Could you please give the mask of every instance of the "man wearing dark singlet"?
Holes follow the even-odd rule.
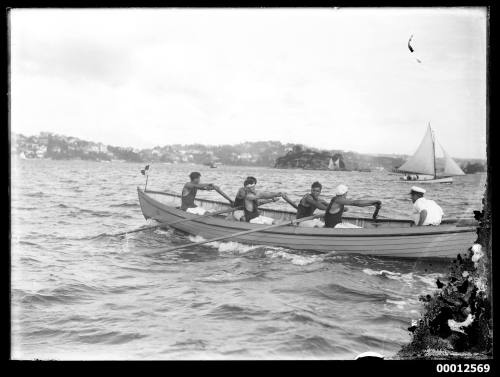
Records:
[[[243,186],[238,191],[235,197],[233,207],[245,207],[245,199],[247,192],[247,186],[255,185],[257,183],[257,179],[252,176],[248,176],[245,180]],[[238,221],[246,221],[244,209],[234,211],[232,215],[228,216],[228,217]],[[277,196],[269,200],[258,200],[258,206],[269,203],[274,201],[278,201],[279,199]]]
[[[211,183],[203,184],[200,183],[201,178],[201,174],[198,172],[193,172],[189,174],[190,181],[185,184],[182,191],[182,201],[180,209],[190,213],[201,215],[205,214],[207,212],[202,208],[197,206],[194,202],[198,190],[213,190],[218,187]]]
[[[353,200],[347,198],[348,187],[341,184],[336,189],[336,196],[332,198],[325,212],[325,227],[328,228],[360,228],[359,227],[349,223],[342,224],[342,216],[343,212],[347,211],[346,205],[362,207],[371,206],[373,205],[380,209],[381,205],[381,200]]]
[[[320,198],[322,187],[320,183],[316,181],[311,186],[311,192],[304,195],[300,201],[298,205],[297,213],[296,218],[299,219],[305,217],[313,216],[315,209],[326,210],[328,203]],[[299,223],[299,227],[323,227],[325,224],[319,219],[314,219],[308,220]]]
[[[243,199],[245,221],[250,223],[270,225],[275,223],[273,218],[260,215],[258,208],[264,202],[260,199],[273,199],[274,201],[278,200],[282,196],[282,192],[257,192],[255,188],[257,181],[254,177],[248,177],[244,183],[244,190],[240,190],[236,198],[235,203],[241,203],[240,199]]]

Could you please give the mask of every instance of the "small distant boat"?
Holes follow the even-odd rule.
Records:
[[[444,149],[440,144],[440,147],[444,155],[445,164],[443,172],[438,176],[436,164],[436,147],[435,149],[436,139],[429,123],[428,129],[424,137],[417,150],[398,170],[406,174],[399,179],[405,182],[432,183],[453,183],[453,176],[466,175],[458,165]]]
[[[333,158],[330,158],[329,164],[328,166],[328,170],[340,170],[340,158],[337,158],[334,162]]]
[[[209,167],[212,168],[217,168],[217,163],[212,161],[210,162],[205,162],[204,165]]]
[[[334,168],[334,163],[332,158],[331,157],[329,163],[328,168],[329,170],[333,170]]]

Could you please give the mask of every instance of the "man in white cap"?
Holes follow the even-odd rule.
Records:
[[[336,196],[332,198],[325,212],[325,228],[341,228],[339,227],[360,228],[352,224],[342,224],[342,214],[347,210],[344,206],[348,205],[362,207],[371,206],[373,205],[380,209],[381,205],[381,200],[353,200],[347,198],[348,187],[342,184],[337,187],[335,193]]]
[[[442,209],[435,201],[424,198],[426,190],[417,186],[413,186],[410,191],[411,199],[413,203],[414,212],[413,213],[414,221],[417,226],[440,225],[442,218],[444,214]]]

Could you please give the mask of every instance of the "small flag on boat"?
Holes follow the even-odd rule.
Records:
[[[149,169],[149,165],[146,165],[144,169],[141,169],[141,174],[144,175],[148,175]]]

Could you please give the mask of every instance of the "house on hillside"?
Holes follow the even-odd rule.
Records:
[[[36,151],[35,153],[37,158],[44,158],[47,151],[47,147],[45,145],[41,145]]]
[[[99,143],[98,146],[98,152],[101,153],[108,153],[108,146],[103,144],[104,143]]]

